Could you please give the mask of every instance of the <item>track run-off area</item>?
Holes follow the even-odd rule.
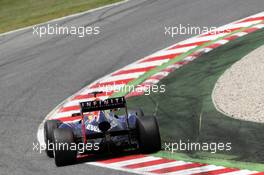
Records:
[[[164,34],[164,26],[174,26],[180,24],[198,26],[217,27],[263,12],[264,0],[258,0],[250,1],[246,0],[130,0],[125,3],[75,15],[57,20],[49,21],[50,25],[67,26],[95,26],[100,27],[101,31],[100,35],[79,38],[75,36],[63,35],[54,35],[40,38],[34,35],[31,27],[6,34],[0,36],[0,121],[0,175],[5,174],[19,175],[23,174],[32,175],[44,175],[48,174],[57,175],[63,175],[81,174],[92,175],[97,174],[120,175],[135,174],[131,169],[140,170],[134,167],[139,165],[143,168],[142,164],[147,161],[157,167],[163,162],[176,160],[154,160],[153,155],[135,155],[136,157],[127,157],[123,159],[112,159],[117,162],[110,168],[104,168],[98,164],[112,166],[111,162],[101,162],[95,161],[76,164],[59,168],[55,166],[54,161],[46,156],[44,152],[40,153],[33,149],[33,143],[39,143],[36,136],[39,126],[47,115],[67,118],[76,108],[71,111],[68,107],[78,104],[77,100],[71,100],[79,93],[83,98],[86,90],[97,83],[109,82],[106,75],[113,80],[119,80],[126,72],[117,71],[125,68],[130,71],[140,67],[143,72],[131,72],[131,76],[126,78],[131,79],[130,84],[141,84],[146,81],[150,83],[158,82],[161,78],[200,55],[199,51],[208,51],[217,46],[239,36],[245,35],[247,31],[241,31],[224,35],[214,46],[208,43],[202,47],[202,42],[208,40],[213,40],[214,36],[199,36],[192,38],[195,34],[179,35],[172,37]],[[166,59],[158,59],[157,55],[152,55],[159,60],[151,61],[148,55],[162,49],[164,54],[169,53],[170,45],[175,45],[178,49],[172,49],[172,55]],[[243,22],[253,30],[263,27],[260,20]],[[193,166],[184,170],[201,169],[195,162]],[[193,43],[196,47],[187,48],[187,43]],[[62,104],[53,113],[49,113],[60,103]],[[193,62],[174,72],[180,71],[195,62]],[[140,174],[149,172],[141,170],[136,172]],[[194,44],[194,39],[202,41],[200,43]],[[183,160],[184,163],[200,161]],[[236,23],[237,27],[242,29],[242,24]],[[154,66],[146,70],[144,65]],[[176,50],[180,55],[173,56]],[[250,168],[250,172],[254,173],[255,169]],[[221,164],[216,167],[212,167],[221,169]],[[131,162],[123,162],[127,158]],[[93,163],[98,163],[97,167],[91,164]],[[112,94],[107,95],[126,95],[124,94]],[[40,142],[42,141],[41,134],[39,134]],[[150,168],[149,163],[144,166]],[[70,95],[74,95],[65,101]],[[136,165],[137,161],[141,163]]]
[[[71,117],[72,114],[80,111],[79,102],[92,100],[94,98],[89,93],[96,91],[104,91],[99,98],[104,99],[113,96],[126,96],[127,98],[134,96],[144,95],[144,92],[115,92],[113,88],[118,88],[129,85],[135,86],[140,85],[143,89],[158,83],[162,79],[175,70],[197,58],[203,54],[208,52],[239,37],[241,37],[257,30],[264,28],[264,12],[239,20],[218,28],[214,34],[208,33],[202,34],[178,43],[157,52],[149,56],[143,58],[95,81],[72,96],[67,99],[59,105],[48,115],[44,121],[48,119],[55,119],[59,118],[67,122],[77,120],[81,117]],[[134,173],[143,174],[199,174],[244,174],[242,175],[250,174],[259,175],[263,173],[255,171],[243,170],[199,163],[186,162],[178,160],[173,160],[145,155],[131,155],[112,159],[87,163],[87,164]],[[43,122],[38,129],[38,139],[41,144],[44,145],[43,130]],[[113,91],[105,91],[106,86]]]

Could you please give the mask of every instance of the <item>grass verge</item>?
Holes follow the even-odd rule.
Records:
[[[73,0],[75,1],[67,0],[41,0],[43,1],[37,0],[0,0],[0,33],[6,32],[12,30],[28,26],[48,21],[57,18],[84,11],[102,6],[113,3],[121,1],[122,0]]]
[[[263,133],[264,125],[256,123],[237,120],[227,117],[217,111],[212,103],[211,94],[215,84],[218,79],[224,72],[228,68],[237,61],[253,50],[264,44],[264,30],[260,30],[231,42],[207,54],[177,70],[164,79],[159,84],[166,84],[166,92],[162,94],[152,94],[148,96],[133,97],[128,100],[128,105],[133,108],[138,106],[142,106],[144,111],[149,114],[153,113],[156,108],[163,142],[179,142],[179,140],[193,142],[203,142],[210,143],[215,142],[232,143],[232,151],[221,151],[214,154],[208,152],[198,151],[192,151],[178,152],[173,154],[166,152],[161,152],[156,155],[179,159],[184,158],[188,160],[239,168],[244,168],[253,170],[264,171],[263,163],[264,161],[264,137]],[[202,120],[200,126],[200,115]]]

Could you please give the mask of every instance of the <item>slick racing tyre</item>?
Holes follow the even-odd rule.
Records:
[[[67,128],[58,128],[54,130],[54,143],[55,147],[53,151],[55,162],[56,165],[59,166],[63,166],[72,164],[76,161],[77,151],[76,149],[71,149],[75,147],[70,147],[75,144],[74,139],[73,133],[71,129]]]
[[[61,123],[59,120],[47,120],[44,124],[44,135],[46,147],[46,152],[47,156],[53,158],[53,145],[52,147],[53,139],[53,133],[54,129],[58,128]]]
[[[144,116],[142,117],[138,117],[137,120],[137,127],[139,143],[139,148],[141,152],[146,153],[152,153],[160,150],[161,148],[161,142],[158,124],[156,118],[152,116]]]

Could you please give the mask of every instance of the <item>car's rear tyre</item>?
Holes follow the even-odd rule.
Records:
[[[137,127],[139,143],[139,150],[144,153],[152,153],[160,150],[161,148],[161,142],[158,124],[156,118],[152,116],[146,116],[142,117],[138,117],[137,120]]]
[[[63,166],[72,164],[76,161],[77,151],[76,149],[72,149],[70,148],[75,148],[78,146],[73,146],[74,143],[75,145],[73,133],[71,129],[67,128],[58,128],[54,130],[54,144],[56,148],[53,151],[55,163],[58,166]]]
[[[53,139],[53,133],[54,129],[58,128],[61,123],[59,120],[47,120],[44,124],[44,135],[46,147],[46,152],[47,156],[52,158],[54,157],[53,154],[53,145],[52,147]]]

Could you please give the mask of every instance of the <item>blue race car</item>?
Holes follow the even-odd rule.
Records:
[[[78,155],[90,153],[98,154],[107,153],[116,153],[121,151],[138,150],[145,153],[154,152],[161,149],[161,142],[158,124],[156,118],[153,116],[144,116],[142,109],[128,111],[125,98],[123,97],[111,98],[104,100],[100,100],[96,99],[96,92],[94,101],[80,102],[80,108],[81,110],[79,114],[73,114],[73,117],[80,116],[80,118],[75,121],[69,122],[64,122],[60,120],[47,120],[44,125],[44,132],[46,147],[46,152],[49,157],[54,157],[56,166],[61,166],[74,163]]]

